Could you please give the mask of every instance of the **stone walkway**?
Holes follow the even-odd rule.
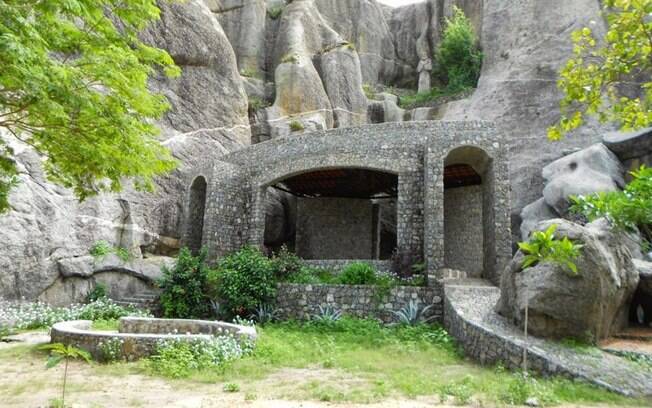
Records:
[[[523,351],[526,344],[523,332],[493,310],[501,291],[485,281],[475,280],[445,282],[445,326],[449,331],[462,345],[466,354],[485,364],[494,364],[500,362],[511,368],[521,368]],[[568,376],[585,380],[590,383],[624,395],[636,397],[645,396],[652,396],[652,372],[637,364],[594,348],[572,348],[556,342],[530,337],[528,341],[528,362],[530,369],[546,374]]]

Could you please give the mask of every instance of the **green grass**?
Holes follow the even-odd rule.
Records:
[[[118,320],[94,320],[91,327],[93,330],[110,331],[117,331],[118,329]]]
[[[454,99],[467,93],[470,88],[456,89],[443,88],[433,87],[430,91],[417,93],[412,93],[400,96],[399,99],[399,106],[404,109],[412,109],[420,107],[429,106],[441,101],[452,99]]]
[[[283,398],[320,400],[324,401],[369,403],[387,398],[415,398],[421,396],[438,396],[444,401],[463,404],[471,400],[492,404],[523,404],[527,398],[534,396],[548,405],[563,403],[602,403],[620,406],[642,404],[637,400],[629,399],[583,383],[561,378],[544,379],[520,376],[500,368],[484,368],[464,359],[450,340],[434,334],[435,330],[427,326],[409,327],[383,327],[373,321],[345,319],[328,328],[314,324],[302,325],[290,322],[268,325],[260,329],[256,350],[252,355],[230,363],[220,369],[195,372],[189,378],[176,381],[191,381],[201,383],[220,383],[231,382],[248,384],[243,392],[259,394],[252,383],[269,378],[284,370],[322,370],[333,375],[316,379],[287,384],[279,383],[276,397]],[[146,366],[141,364],[139,369],[147,371]]]

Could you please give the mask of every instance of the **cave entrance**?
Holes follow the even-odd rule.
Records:
[[[188,219],[187,230],[187,247],[194,253],[198,253],[202,245],[203,229],[207,186],[206,179],[202,176],[198,176],[193,181],[191,185],[189,197]]]
[[[450,152],[445,160],[444,166],[444,263],[446,268],[464,271],[469,278],[485,278],[485,272],[490,269],[495,256],[491,249],[493,241],[493,174],[491,161],[487,154],[481,149],[469,146],[465,146],[454,149]]]
[[[331,168],[310,171],[291,176],[275,183],[268,190],[268,197],[265,228],[265,245],[274,251],[282,245],[286,245],[304,259],[311,260],[363,259],[370,260],[389,260],[397,244],[397,208],[398,178],[396,174],[373,170],[356,168]]]

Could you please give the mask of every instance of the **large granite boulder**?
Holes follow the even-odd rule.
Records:
[[[598,192],[614,191],[624,186],[624,173],[622,165],[616,156],[604,144],[598,143],[558,159],[544,167],[541,173],[544,181],[543,198],[536,201],[524,207],[520,212],[521,224],[521,239],[526,240],[533,229],[541,221],[567,215],[571,196],[586,195]]]
[[[528,331],[536,336],[559,338],[569,337],[595,341],[606,337],[620,330],[627,322],[629,304],[639,282],[639,273],[634,264],[631,252],[624,242],[623,236],[613,231],[602,220],[583,226],[561,219],[541,222],[537,229],[544,230],[552,224],[557,224],[556,238],[566,237],[584,246],[576,262],[579,273],[576,277],[563,268],[550,263],[542,263],[524,270],[522,266],[524,255],[519,250],[501,277],[501,297],[496,307],[497,311],[522,327],[524,323],[525,308],[528,307]]]

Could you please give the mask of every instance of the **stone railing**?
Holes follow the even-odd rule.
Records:
[[[442,298],[442,290],[440,286],[430,287],[419,287],[405,286],[390,288],[387,293],[375,286],[363,285],[290,284],[280,284],[277,291],[276,304],[282,317],[288,319],[306,320],[319,313],[319,308],[329,307],[333,309],[352,316],[364,318],[378,318],[387,324],[398,320],[393,312],[398,311],[408,305],[411,299],[423,307],[430,306],[425,316],[441,321],[443,309]]]

